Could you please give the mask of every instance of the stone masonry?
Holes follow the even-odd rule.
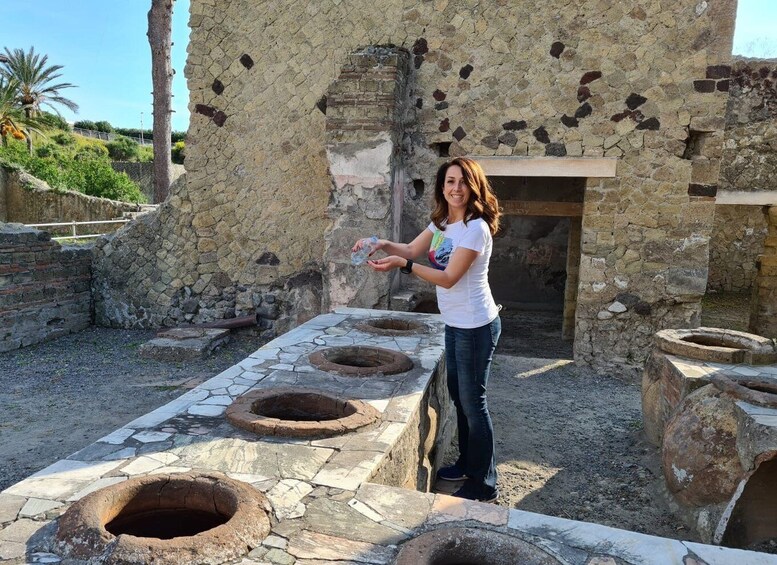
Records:
[[[410,55],[406,49],[371,47],[350,55],[338,78],[330,87],[326,96],[327,153],[330,172],[334,183],[328,209],[332,224],[327,232],[324,256],[326,307],[345,306],[387,307],[389,302],[389,287],[392,277],[350,264],[350,248],[357,239],[372,234],[380,234],[398,240],[402,205],[403,186],[401,156],[398,150],[402,137],[402,124],[407,76],[410,72]]]
[[[62,248],[58,243],[51,241],[48,233],[25,227],[19,224],[0,224],[0,352],[7,351],[57,337],[86,328],[91,324],[90,262],[92,253],[88,249]]]
[[[772,206],[764,209],[770,228],[765,242],[763,254],[759,256],[757,262],[757,273],[753,287],[753,297],[751,302],[750,331],[756,334],[772,338],[777,338],[777,206]]]
[[[616,178],[586,180],[575,327],[575,355],[579,363],[637,365],[643,361],[652,335],[659,328],[696,326],[707,281],[709,246],[723,139],[735,0],[642,1],[551,0],[538,9],[535,1],[393,0],[313,3],[305,1],[267,2],[192,0],[190,23],[192,30],[186,73],[191,94],[186,181],[172,194],[138,245],[131,230],[118,235],[108,247],[116,256],[99,251],[98,320],[117,326],[166,324],[206,320],[264,307],[268,293],[279,303],[275,329],[310,315],[332,269],[341,269],[350,247],[333,232],[346,221],[332,217],[345,184],[331,168],[334,153],[324,97],[365,46],[395,46],[408,50],[410,67],[404,92],[401,140],[390,127],[394,149],[381,170],[382,202],[401,192],[403,199],[378,219],[370,219],[370,210],[354,209],[348,220],[407,241],[427,225],[434,171],[447,156],[530,158],[618,157]],[[358,292],[380,306],[386,300],[386,279]],[[429,287],[406,277],[399,280],[410,289]],[[358,289],[367,276],[348,279]],[[119,295],[132,305],[127,310],[119,306]],[[373,84],[351,85],[368,93]],[[304,299],[291,294],[301,286]]]
[[[725,139],[719,187],[723,191],[751,192],[775,191],[777,174],[777,60],[738,59],[733,62],[726,117]],[[715,212],[715,225],[710,245],[710,268],[708,289],[719,291],[750,291],[756,272],[756,258],[762,252],[768,225],[759,206],[733,205],[717,205]]]
[[[713,235],[710,242],[710,253],[708,290],[732,292],[750,292],[756,273],[756,260],[759,254],[763,253],[763,246],[768,230],[764,215],[760,206],[730,205],[716,205]]]

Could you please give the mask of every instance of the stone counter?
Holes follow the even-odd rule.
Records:
[[[479,533],[484,530],[529,544],[546,562],[580,565],[622,563],[640,564],[703,563],[777,564],[775,556],[688,543],[468,501],[425,491],[447,439],[449,404],[442,381],[444,376],[442,326],[439,316],[390,313],[421,322],[431,331],[405,336],[371,334],[357,326],[366,319],[388,316],[388,312],[344,309],[316,318],[264,346],[249,357],[168,404],[141,417],[69,457],[0,492],[0,563],[78,563],[55,554],[52,539],[58,517],[75,501],[99,489],[145,475],[191,472],[222,472],[265,493],[272,506],[270,536],[233,563],[285,565],[392,564],[409,540],[423,534],[459,525]],[[228,404],[247,391],[278,386],[320,390],[365,401],[382,414],[378,424],[350,434],[322,439],[258,437],[231,425],[223,416]],[[414,368],[402,374],[363,379],[323,373],[309,363],[308,354],[325,347],[373,345],[406,353],[415,362]]]

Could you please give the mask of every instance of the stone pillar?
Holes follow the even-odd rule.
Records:
[[[768,224],[768,234],[764,244],[764,253],[758,257],[756,278],[753,287],[753,297],[751,301],[750,331],[758,335],[771,338],[777,338],[777,205],[765,208]]]
[[[573,340],[575,328],[575,314],[577,303],[577,298],[579,279],[581,245],[580,247],[582,221],[582,217],[572,217],[570,221],[568,239],[566,269],[567,276],[565,285],[563,319],[562,326],[562,338],[565,340]]]
[[[358,238],[376,235],[380,238],[398,239],[402,199],[402,167],[400,147],[407,78],[410,71],[408,51],[399,48],[367,47],[351,54],[337,79],[329,88],[326,100],[326,147],[333,184],[327,212],[332,224],[325,236],[324,265],[324,309],[340,306],[387,308],[392,281],[396,274],[375,273],[365,266],[351,266],[350,261],[351,247]]]

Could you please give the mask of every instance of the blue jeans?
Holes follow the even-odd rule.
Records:
[[[459,458],[456,465],[465,472],[468,478],[465,486],[484,498],[491,496],[496,488],[497,475],[495,466],[493,425],[487,408],[486,387],[494,351],[501,333],[501,321],[498,315],[492,322],[481,327],[469,329],[454,328],[446,325],[445,330],[447,385],[456,409],[458,430]]]

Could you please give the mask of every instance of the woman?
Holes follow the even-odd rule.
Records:
[[[487,408],[486,387],[493,354],[501,332],[501,322],[488,283],[488,267],[492,249],[492,236],[498,231],[500,214],[497,200],[481,167],[473,160],[461,157],[442,165],[437,173],[434,196],[435,205],[428,228],[407,245],[379,239],[374,250],[381,249],[390,256],[367,262],[376,272],[397,269],[437,285],[438,304],[445,326],[446,357],[448,388],[456,408],[460,457],[454,465],[440,469],[437,475],[439,479],[453,481],[467,479],[454,496],[491,502],[498,498],[492,422]],[[417,265],[412,260],[427,252],[431,266]],[[353,248],[357,251],[363,244],[360,240]]]

